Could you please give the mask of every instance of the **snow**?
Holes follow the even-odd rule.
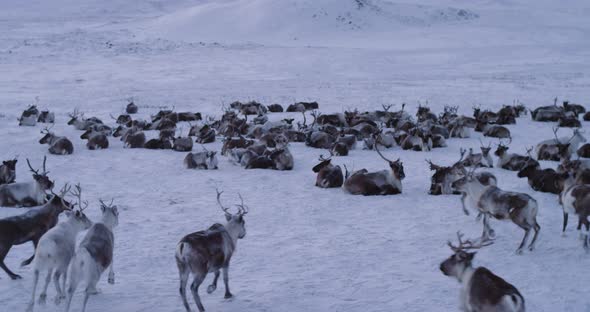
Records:
[[[450,139],[448,148],[425,153],[389,149],[385,155],[402,159],[405,167],[404,193],[398,196],[368,197],[347,195],[341,189],[325,190],[314,187],[315,177],[311,169],[323,151],[291,144],[296,169],[286,172],[258,170],[246,171],[221,157],[218,171],[191,171],[181,166],[185,153],[123,149],[121,142],[111,138],[109,150],[87,151],[78,131],[65,124],[74,108],[113,124],[108,114],[121,114],[128,98],[133,97],[140,108],[140,117],[148,118],[163,106],[220,116],[222,105],[237,100],[258,100],[265,104],[317,100],[323,113],[348,109],[375,110],[388,103],[406,103],[413,114],[419,101],[427,101],[436,113],[446,104],[460,105],[460,113],[470,114],[473,104],[496,109],[517,99],[531,108],[552,103],[554,96],[587,105],[590,79],[589,21],[590,5],[585,1],[420,0],[409,3],[385,1],[363,1],[371,5],[359,9],[355,1],[183,0],[0,1],[0,150],[1,160],[18,154],[17,181],[30,181],[25,157],[39,165],[48,148],[38,143],[41,127],[17,127],[16,117],[39,96],[39,106],[56,112],[55,133],[69,137],[75,144],[74,156],[48,156],[48,168],[58,185],[80,182],[91,205],[88,216],[99,221],[98,199],[114,198],[120,209],[120,225],[115,230],[115,269],[117,282],[113,287],[101,279],[99,295],[90,298],[87,311],[181,311],[174,251],[180,237],[224,220],[215,202],[215,186],[224,190],[224,203],[238,202],[238,191],[252,210],[246,218],[248,235],[240,242],[229,273],[234,300],[223,300],[223,286],[210,296],[201,288],[202,303],[211,311],[457,311],[460,284],[440,273],[438,266],[451,252],[445,243],[460,229],[470,238],[480,235],[481,224],[462,214],[458,196],[427,196],[430,177],[424,158],[446,165],[458,159],[459,147],[479,147],[480,133],[469,139]],[[497,236],[495,244],[478,252],[474,265],[484,265],[513,284],[523,293],[529,311],[589,311],[590,301],[581,284],[588,261],[571,221],[567,237],[560,237],[562,214],[555,195],[536,193],[512,172],[494,169],[500,188],[527,193],[539,201],[539,222],[542,227],[536,250],[519,256],[513,254],[524,233],[513,224],[493,221]],[[0,271],[0,303],[5,311],[22,310],[30,299],[32,268],[18,268],[18,264],[32,253],[31,243],[12,248],[5,261],[24,280],[12,281]],[[510,152],[524,153],[525,147],[552,136],[551,124],[533,123],[527,115],[510,127],[514,137]],[[334,163],[372,170],[383,170],[386,165],[375,152],[356,149],[347,157],[338,157]],[[0,217],[22,213],[22,209],[1,208]],[[75,311],[82,305],[80,291],[72,302]],[[358,28],[337,20],[346,15]],[[271,114],[273,120],[300,114]],[[56,311],[51,303],[37,311]],[[462,9],[470,18],[456,18]],[[219,141],[206,147],[220,150]],[[543,162],[543,166],[556,167],[555,163]]]

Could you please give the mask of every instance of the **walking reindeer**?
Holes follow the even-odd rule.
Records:
[[[42,236],[40,240],[35,253],[34,268],[33,272],[34,276],[32,295],[31,300],[27,308],[27,312],[32,312],[34,307],[36,296],[36,289],[40,273],[46,271],[44,287],[39,297],[39,304],[45,304],[47,293],[47,289],[53,275],[54,282],[56,290],[55,304],[59,304],[65,297],[65,291],[67,275],[67,269],[71,259],[74,255],[76,239],[78,233],[91,227],[92,223],[83,212],[88,205],[88,202],[83,202],[81,198],[82,191],[79,183],[72,195],[76,196],[78,200],[78,209],[75,211],[66,211],[66,220],[59,223]]]
[[[454,277],[462,284],[461,295],[461,310],[472,312],[525,312],[525,300],[518,290],[512,285],[486,268],[484,267],[473,268],[472,262],[476,252],[468,252],[468,250],[479,249],[492,243],[492,241],[482,242],[475,244],[470,241],[462,241],[462,234],[458,232],[459,246],[454,246],[449,240],[448,244],[454,254],[440,264],[440,269],[444,275]]]
[[[191,273],[193,274],[193,281],[190,287],[191,292],[200,312],[205,310],[202,304],[198,293],[199,287],[209,272],[215,274],[212,284],[208,286],[207,291],[210,294],[216,290],[218,279],[220,275],[220,270],[223,270],[223,279],[225,286],[225,299],[233,297],[228,286],[229,278],[228,272],[231,259],[236,249],[238,239],[243,239],[246,234],[245,222],[244,217],[248,212],[247,207],[243,204],[243,200],[240,195],[241,204],[237,206],[239,211],[235,214],[231,214],[228,207],[224,207],[221,203],[220,197],[222,193],[217,190],[217,202],[224,213],[227,223],[223,225],[216,223],[204,231],[200,231],[189,234],[181,239],[177,247],[175,255],[180,277],[180,286],[179,290],[184,307],[187,311],[191,312],[186,296],[186,287],[188,279]]]
[[[0,266],[13,280],[22,278],[13,272],[3,263],[5,258],[12,246],[21,245],[31,240],[36,250],[40,238],[47,232],[57,224],[59,215],[62,212],[71,209],[71,204],[63,199],[68,190],[67,184],[59,194],[53,194],[52,198],[46,204],[41,207],[32,209],[23,214],[3,219],[0,219]],[[30,264],[34,258],[34,255],[22,262],[21,267]]]
[[[484,185],[474,176],[474,169],[465,177],[453,182],[453,187],[466,194],[463,202],[473,208],[478,210],[483,217],[483,227],[482,240],[487,240],[495,237],[494,232],[489,223],[489,218],[494,218],[500,220],[505,220],[509,219],[525,231],[523,239],[516,252],[520,255],[524,246],[528,239],[531,230],[534,230],[534,236],[528,248],[532,251],[538,235],[540,227],[536,220],[538,209],[537,201],[527,194],[504,191],[494,185]]]
[[[108,206],[101,200],[101,205],[102,217],[101,221],[92,225],[84,237],[77,250],[69,268],[69,285],[67,291],[67,301],[66,312],[69,311],[72,299],[75,291],[80,281],[84,280],[86,284],[85,294],[83,303],[82,312],[86,311],[86,307],[90,294],[97,294],[96,285],[104,271],[109,267],[108,284],[114,284],[115,278],[113,263],[114,239],[113,230],[118,224],[118,207],[111,202]]]
[[[563,192],[560,195],[559,201],[563,209],[563,233],[565,233],[568,221],[568,215],[571,214],[578,216],[578,223],[577,230],[580,231],[580,235],[583,241],[583,246],[586,251],[590,251],[590,221],[588,218],[590,215],[590,184],[584,184],[576,183],[572,176],[570,179],[566,180]],[[581,232],[582,228],[582,224],[585,228],[585,232]]]

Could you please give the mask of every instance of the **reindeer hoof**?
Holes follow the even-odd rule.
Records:
[[[530,252],[534,251],[535,246],[530,246],[528,247],[529,251],[532,251]]]
[[[523,253],[523,252],[522,248],[518,248],[520,249],[517,249],[515,253],[517,254],[515,255],[522,255]]]
[[[62,295],[59,295],[55,296],[54,300],[54,304],[56,305],[60,305],[60,304],[63,298],[64,300],[65,298],[66,297]]]
[[[209,285],[207,289],[207,293],[209,294],[213,293],[216,289],[216,285]]]
[[[47,294],[46,296],[46,294],[42,294],[39,296],[38,303],[40,305],[45,305],[46,301]]]
[[[23,278],[19,275],[15,274],[15,275],[10,276],[12,280],[16,280],[21,279]]]
[[[224,297],[225,299],[229,299],[233,297],[233,294],[229,293],[226,293]]]

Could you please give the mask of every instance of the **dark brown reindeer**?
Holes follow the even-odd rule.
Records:
[[[46,128],[40,132],[46,135],[38,142],[41,144],[49,144],[49,153],[56,155],[69,155],[73,153],[74,147],[71,141],[67,138],[63,136],[58,136],[51,132]]]
[[[46,192],[53,188],[54,184],[48,177],[47,174],[49,173],[46,169],[46,157],[44,157],[43,164],[43,172],[39,174],[39,171],[32,168],[28,159],[27,158],[27,163],[33,175],[34,182],[19,183],[15,183],[0,185],[0,206],[9,207],[29,207],[43,205],[46,200]]]
[[[312,171],[317,173],[316,181],[315,186],[322,188],[331,188],[342,187],[344,180],[343,173],[341,167],[337,165],[335,166],[331,164],[331,157],[325,159],[321,154],[319,158],[320,163],[313,167]]]
[[[434,164],[431,160],[427,160],[427,162],[430,166],[430,171],[435,171],[431,179],[431,185],[429,193],[431,195],[462,194],[463,211],[467,214],[469,214],[465,207],[464,201],[466,196],[466,194],[456,190],[453,186],[453,182],[463,178],[468,174],[463,164],[463,159],[465,154],[465,150],[461,150],[461,157],[458,162],[457,162],[451,166],[439,166]],[[488,172],[479,172],[474,175],[484,185],[497,185],[497,180],[495,176]]]
[[[527,151],[528,156],[524,156],[512,153],[507,153],[509,147],[500,143],[494,153],[498,158],[497,167],[508,170],[513,171],[519,171],[523,168],[530,165],[540,166],[537,160],[532,157],[531,153],[533,149],[531,146]]]
[[[131,101],[127,104],[126,109],[126,113],[129,114],[136,114],[138,111],[138,106],[133,102],[135,101]]]
[[[376,144],[375,149],[381,158],[388,162],[390,170],[384,170],[370,173],[365,169],[359,170],[350,174],[349,174],[347,169],[343,187],[345,191],[353,195],[362,195],[366,196],[371,195],[387,195],[402,194],[402,181],[405,177],[404,169],[401,160],[391,161],[383,156]]]
[[[14,183],[16,178],[16,164],[18,160],[16,156],[14,159],[10,160],[6,160],[2,162],[2,165],[0,165],[0,185]]]
[[[551,168],[542,169],[538,165],[532,164],[526,166],[518,172],[518,178],[527,178],[528,182],[532,189],[536,191],[556,194],[560,194],[564,188],[564,181],[569,178],[569,173],[566,172],[560,173]]]
[[[476,252],[467,252],[468,250],[479,249],[493,243],[491,241],[475,243],[462,240],[462,234],[458,232],[459,245],[455,246],[449,240],[448,244],[454,254],[440,264],[440,269],[444,275],[454,277],[462,284],[460,308],[462,311],[477,312],[525,312],[525,301],[523,297],[515,287],[507,282],[484,267],[472,268],[472,262]]]
[[[220,275],[220,269],[223,273],[223,279],[225,286],[225,298],[231,298],[233,296],[229,288],[229,268],[231,259],[236,249],[238,239],[243,239],[246,234],[245,222],[244,217],[248,212],[247,207],[243,204],[243,200],[240,195],[241,203],[238,207],[238,213],[234,214],[229,212],[229,207],[225,207],[221,204],[220,197],[222,193],[217,190],[217,202],[224,213],[227,223],[224,225],[216,223],[204,231],[200,231],[189,234],[181,239],[177,247],[175,255],[180,277],[180,285],[179,290],[183,304],[186,310],[190,312],[191,310],[186,297],[186,287],[189,277],[192,272],[193,278],[190,289],[198,308],[201,312],[205,310],[202,304],[198,293],[199,287],[204,280],[208,273],[214,273],[215,277],[211,285],[208,286],[207,291],[210,294],[216,290],[218,279]]]
[[[105,149],[109,147],[109,141],[107,136],[105,133],[97,131],[91,128],[90,128],[84,132],[80,137],[82,139],[87,139],[88,141],[86,145],[89,150]]]
[[[14,280],[22,277],[14,273],[5,265],[4,260],[12,246],[20,245],[32,240],[35,250],[40,239],[46,232],[57,224],[58,220],[59,214],[65,210],[71,210],[72,205],[63,199],[65,195],[69,190],[67,183],[58,194],[54,194],[48,202],[41,207],[32,209],[21,215],[0,219],[0,267]],[[34,258],[34,255],[22,262],[21,267],[30,264]]]

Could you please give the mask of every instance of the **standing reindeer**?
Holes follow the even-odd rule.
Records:
[[[525,301],[523,297],[515,287],[490,271],[484,267],[472,268],[472,262],[476,252],[466,252],[471,249],[478,249],[491,244],[491,241],[475,244],[470,241],[462,241],[462,235],[458,231],[459,246],[454,246],[449,240],[448,244],[454,254],[440,264],[440,269],[444,275],[454,277],[462,284],[461,295],[461,310],[468,312],[525,312]]]
[[[109,267],[108,284],[114,284],[115,278],[113,264],[114,239],[113,230],[118,224],[118,219],[119,213],[116,205],[112,202],[108,205],[101,200],[101,205],[102,217],[101,221],[92,225],[84,237],[77,250],[69,268],[69,285],[67,291],[67,299],[66,312],[69,311],[72,299],[75,291],[80,281],[84,280],[87,286],[85,290],[82,312],[84,312],[90,295],[97,294],[96,285],[104,271]]]
[[[520,254],[529,236],[531,229],[534,230],[534,236],[528,248],[532,251],[538,235],[540,227],[536,220],[538,209],[537,201],[527,194],[504,191],[494,185],[485,186],[476,178],[472,171],[464,178],[453,182],[453,186],[460,191],[466,193],[465,202],[469,204],[472,208],[477,209],[483,216],[483,228],[482,240],[488,240],[495,236],[493,229],[489,226],[489,218],[494,218],[500,220],[505,220],[509,219],[525,231],[523,239],[516,252]]]
[[[71,204],[64,200],[64,196],[68,191],[67,184],[62,190],[59,195],[55,194],[44,206],[32,209],[21,215],[0,219],[0,267],[14,280],[22,277],[12,272],[4,263],[5,258],[12,246],[20,245],[32,240],[35,250],[40,239],[46,232],[57,224],[59,215],[63,211],[71,209]],[[29,264],[34,260],[34,255],[22,262],[21,267]]]
[[[75,191],[71,193],[78,198],[78,210],[74,211],[66,211],[66,220],[59,223],[42,236],[35,252],[34,269],[34,278],[32,294],[32,298],[27,308],[27,312],[32,312],[34,307],[36,290],[39,276],[42,271],[47,271],[44,287],[39,297],[39,304],[45,304],[48,286],[53,274],[56,291],[55,303],[59,304],[61,300],[65,298],[65,291],[67,276],[67,269],[71,259],[74,256],[75,250],[76,237],[78,233],[91,227],[92,223],[83,212],[89,203],[81,201],[81,186],[78,184]],[[63,275],[63,281],[60,287],[60,279]]]
[[[568,216],[570,213],[578,216],[578,224],[577,228],[579,232],[583,224],[585,227],[585,233],[580,232],[583,241],[583,246],[586,251],[590,251],[590,222],[588,218],[590,215],[590,184],[577,184],[571,176],[565,183],[563,192],[560,195],[559,201],[563,209],[563,233],[565,233],[568,221]]]
[[[44,204],[46,199],[46,191],[53,189],[54,184],[47,176],[48,172],[45,167],[46,163],[46,157],[44,157],[43,164],[43,172],[39,174],[39,170],[33,169],[28,159],[27,158],[27,163],[33,175],[34,182],[22,183],[16,183],[0,185],[0,206],[11,207],[27,207],[38,206]]]
[[[41,144],[49,144],[49,153],[57,155],[69,155],[73,153],[74,149],[73,145],[71,141],[65,137],[61,136],[57,136],[52,132],[50,132],[48,128],[46,128],[40,132],[46,135],[38,142]]]
[[[0,165],[0,185],[14,183],[16,178],[16,164],[18,160],[15,156],[15,158],[11,160],[6,160],[2,162],[2,165]]]
[[[186,287],[188,279],[192,272],[194,278],[190,288],[195,301],[200,312],[205,310],[202,304],[198,293],[199,287],[208,273],[213,272],[215,276],[212,284],[208,286],[207,291],[210,294],[216,290],[218,279],[220,275],[220,268],[223,272],[223,279],[225,286],[225,299],[233,297],[228,286],[229,278],[228,274],[230,261],[236,249],[238,239],[243,239],[246,234],[244,215],[248,212],[247,207],[243,203],[241,196],[242,203],[238,207],[238,212],[234,214],[229,213],[229,207],[225,207],[221,204],[220,197],[222,193],[217,190],[217,202],[224,213],[227,223],[223,225],[216,223],[204,231],[200,231],[189,234],[181,239],[177,247],[175,255],[180,277],[180,293],[184,307],[189,312],[191,311],[186,296]]]

